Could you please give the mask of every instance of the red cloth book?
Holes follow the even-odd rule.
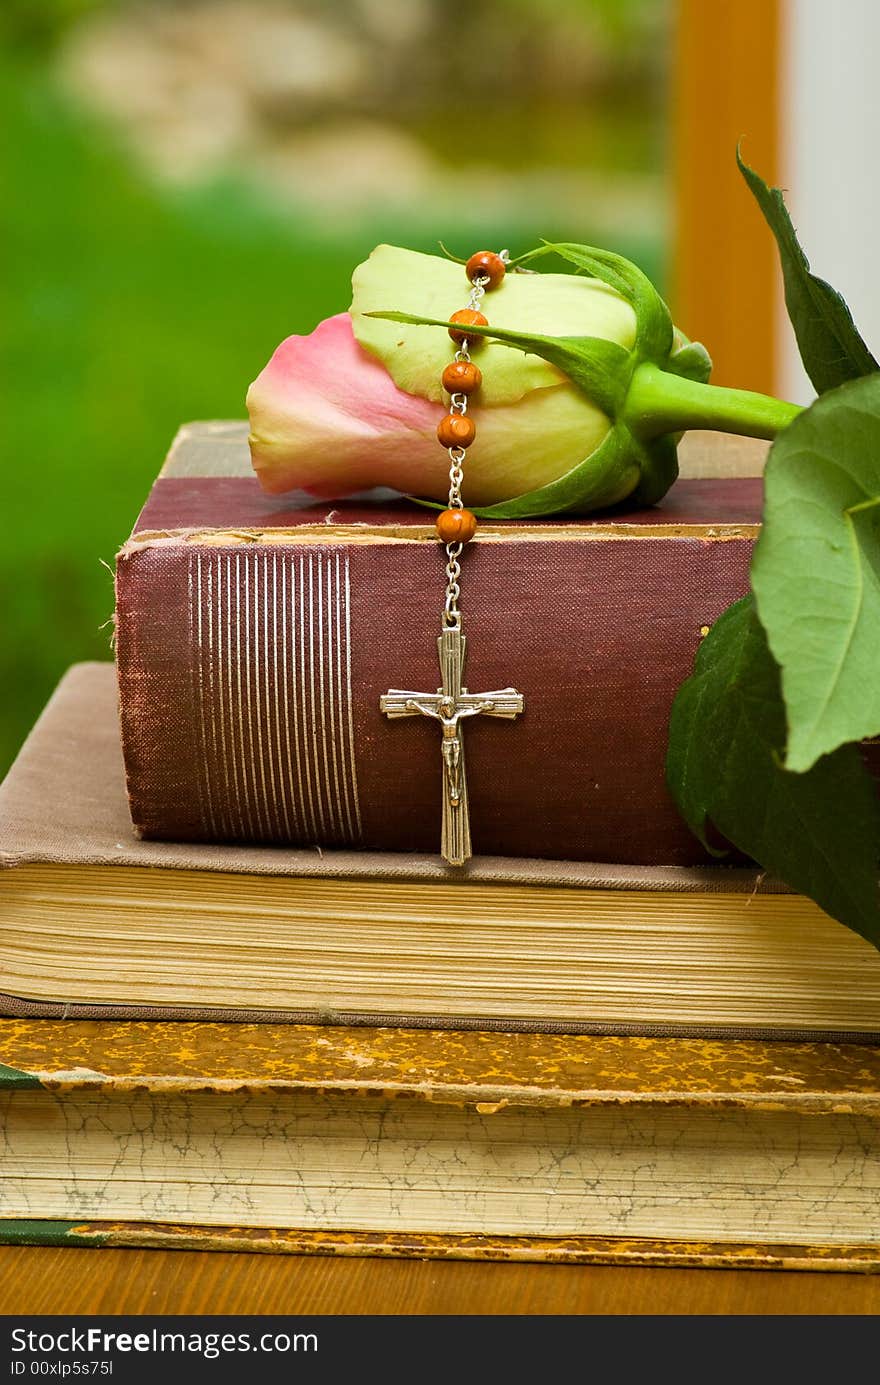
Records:
[[[391,721],[380,712],[379,697],[391,688],[435,690],[445,563],[429,511],[388,492],[329,503],[263,494],[250,468],[245,424],[211,423],[183,427],[117,562],[116,642],[124,752],[133,823],[143,838],[259,842],[426,852],[440,849],[441,759],[437,727],[423,716]],[[475,853],[640,864],[695,864],[706,856],[675,810],[663,778],[668,718],[676,689],[689,673],[701,638],[723,609],[748,590],[748,567],[760,516],[762,443],[697,433],[686,442],[688,471],[658,507],[534,521],[486,521],[463,556],[463,609],[468,640],[467,685],[473,691],[514,686],[525,696],[525,712],[513,722],[474,717],[465,726],[471,823]]]

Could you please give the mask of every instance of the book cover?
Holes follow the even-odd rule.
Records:
[[[776,881],[744,867],[657,867],[480,856],[458,869],[431,855],[142,840],[130,831],[112,664],[75,665],[60,683],[0,791],[0,1011],[21,1016],[212,1018],[468,1029],[829,1038],[870,1041],[880,1036],[880,956],[867,942]]]
[[[79,1245],[145,1245],[299,1252],[875,1271],[880,1267],[880,1224],[875,1216],[880,1179],[880,1051],[859,1046],[548,1035],[429,1032],[274,1025],[92,1023],[0,1021],[0,1100],[4,1153],[0,1197],[0,1240]]]
[[[142,837],[182,841],[237,841],[426,853],[438,851],[441,816],[441,759],[436,726],[419,716],[388,720],[379,700],[391,687],[435,692],[440,680],[436,652],[442,558],[430,512],[398,498],[367,496],[330,504],[262,493],[250,465],[245,424],[192,424],[183,428],[117,562],[116,641],[124,746],[133,821]],[[691,470],[655,508],[535,521],[485,522],[467,552],[467,685],[472,692],[516,686],[526,710],[511,724],[475,716],[467,725],[468,782],[474,850],[483,855],[688,866],[708,858],[673,806],[664,779],[667,721],[675,691],[690,672],[699,641],[724,608],[748,590],[748,567],[760,513],[763,443],[702,433],[690,438]]]

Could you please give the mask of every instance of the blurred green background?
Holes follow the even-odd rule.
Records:
[[[113,562],[181,421],[245,416],[244,393],[281,339],[349,306],[351,270],[381,240],[434,252],[441,241],[463,256],[484,245],[525,250],[542,237],[600,243],[636,259],[663,289],[668,226],[666,98],[670,4],[661,0],[475,0],[457,8],[438,0],[151,0],[4,0],[0,10],[0,87],[6,165],[2,182],[3,541],[0,551],[0,775],[4,772],[60,675],[73,660],[112,658]]]

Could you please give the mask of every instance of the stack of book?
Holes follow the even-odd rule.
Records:
[[[880,1182],[880,958],[869,944],[748,863],[712,864],[678,818],[662,782],[666,717],[703,632],[745,587],[761,494],[755,446],[703,436],[693,442],[699,471],[652,511],[487,527],[468,555],[472,686],[518,686],[527,708],[514,727],[475,717],[466,734],[475,858],[458,868],[439,858],[440,762],[435,728],[420,717],[394,725],[378,709],[387,688],[435,685],[436,544],[422,511],[377,494],[332,506],[263,496],[249,469],[244,425],[205,423],[183,429],[118,561],[116,662],[69,669],[0,788],[0,1079],[4,1156],[0,1184],[0,1239],[398,1254],[880,1268],[876,1199]]]

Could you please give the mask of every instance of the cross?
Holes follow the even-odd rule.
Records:
[[[442,681],[441,687],[433,694],[392,688],[380,698],[380,710],[392,719],[420,714],[438,720],[442,729],[443,788],[441,853],[450,864],[461,865],[472,856],[467,790],[461,722],[465,718],[481,714],[513,720],[524,708],[524,696],[511,687],[478,694],[469,693],[462,683],[466,646],[466,640],[459,625],[443,629],[437,641]]]

